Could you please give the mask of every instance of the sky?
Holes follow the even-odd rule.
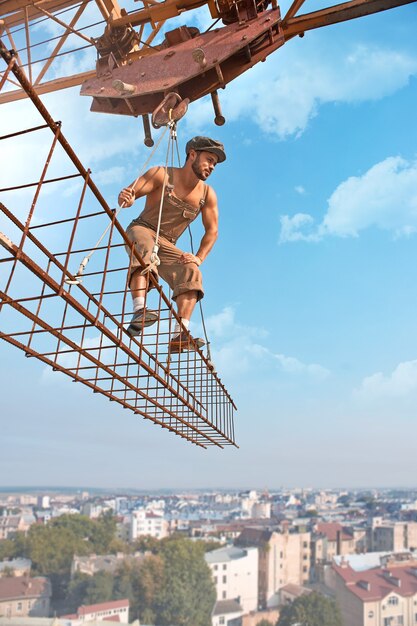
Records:
[[[61,375],[46,373],[44,365],[5,343],[0,343],[1,409],[0,485],[52,485],[150,489],[234,488],[416,486],[417,460],[417,42],[415,35],[417,6],[413,4],[312,32],[291,41],[219,93],[227,123],[216,128],[209,99],[193,103],[178,129],[180,147],[194,134],[206,134],[224,142],[228,160],[217,167],[210,180],[219,198],[220,236],[203,269],[206,296],[203,303],[216,369],[237,404],[235,431],[238,447],[200,449],[149,423]],[[76,88],[42,96],[54,118],[62,120],[64,133],[113,207],[120,189],[135,178],[147,156],[139,120],[89,112],[90,103]],[[30,181],[44,146],[29,135],[2,154],[1,189],[18,173]],[[21,101],[0,106],[0,135],[40,122],[29,101]],[[125,227],[141,209],[140,200],[119,218]],[[15,210],[28,205],[28,193],[14,194]],[[199,24],[210,23],[203,7],[193,20]],[[90,69],[91,57],[78,59],[76,69]],[[69,73],[75,61],[63,56],[62,68]],[[192,23],[188,13],[172,24]],[[194,225],[194,240],[201,236],[201,225]],[[0,263],[0,283],[4,285],[5,269]],[[70,184],[62,198],[72,194]],[[198,332],[198,314],[192,327]],[[164,151],[155,157],[163,163]],[[186,237],[179,244],[187,250]]]

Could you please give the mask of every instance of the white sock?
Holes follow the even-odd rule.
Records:
[[[142,296],[137,297],[133,298],[133,308],[134,312],[136,312],[141,309],[144,308],[145,304],[145,298]]]
[[[188,330],[189,328],[190,322],[191,321],[183,318],[181,320],[181,327],[180,324],[177,322],[176,322],[173,335],[175,336],[180,334],[184,328]]]

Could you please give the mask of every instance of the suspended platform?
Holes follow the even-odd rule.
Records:
[[[169,346],[177,316],[161,286],[150,276],[155,288],[148,297],[151,308],[159,312],[157,324],[143,330],[139,336],[131,338],[126,331],[132,313],[131,299],[127,283],[129,259],[125,246],[142,262],[127,238],[117,218],[62,133],[60,123],[53,120],[19,67],[16,58],[0,41],[0,53],[6,65],[0,85],[1,90],[9,74],[22,86],[43,118],[43,124],[0,137],[0,150],[3,155],[11,154],[11,147],[35,139],[40,153],[22,153],[22,163],[35,160],[39,172],[34,180],[14,180],[2,193],[0,211],[0,338],[23,351],[28,358],[35,357],[49,366],[137,414],[201,447],[235,445],[234,422],[235,405],[211,363],[201,350],[169,354]],[[108,225],[109,229],[88,265],[79,285],[75,275],[82,259],[93,247],[97,237]],[[27,169],[17,163],[12,172],[21,179]]]

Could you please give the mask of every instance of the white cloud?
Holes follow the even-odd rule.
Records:
[[[110,168],[99,170],[95,175],[94,180],[96,184],[103,185],[107,185],[117,183],[121,186],[126,182],[126,172],[124,167],[120,166],[115,166]]]
[[[391,94],[407,84],[411,75],[417,74],[417,59],[407,53],[371,45],[356,44],[334,46],[334,41],[325,38],[322,34],[311,33],[303,42],[291,42],[280,49],[264,63],[260,63],[237,79],[220,96],[227,121],[250,120],[258,125],[262,131],[276,138],[283,139],[303,133],[311,119],[316,115],[321,105],[332,102],[353,103],[379,99]],[[190,109],[186,122],[191,130],[199,131],[214,118],[210,99],[206,99]]]
[[[295,190],[298,194],[302,195],[305,194],[305,190],[303,186],[299,185],[298,184],[295,188]]]
[[[389,375],[385,375],[381,372],[376,373],[368,377],[364,378],[359,388],[355,392],[356,396],[368,399],[401,398],[414,394],[417,390],[417,360],[413,360],[400,363]]]
[[[244,326],[238,323],[235,318],[235,310],[231,307],[227,307],[218,314],[209,317],[206,323],[209,336],[216,339],[213,354],[214,361],[222,375],[237,376],[255,369],[259,372],[263,367],[269,375],[280,372],[289,375],[304,375],[315,380],[322,380],[328,377],[330,372],[321,365],[313,363],[305,363],[294,357],[275,353],[260,343],[261,339],[266,339],[268,335],[265,330],[259,327]]]
[[[314,218],[308,214],[298,213],[291,217],[287,215],[281,216],[280,220],[281,222],[280,243],[299,241],[318,241],[320,238],[314,227]]]
[[[326,214],[321,222],[316,224],[312,215],[298,213],[291,217],[287,215],[281,216],[281,225],[280,242],[303,241],[317,241],[328,235],[343,237],[358,236],[359,232],[373,226],[393,233],[396,237],[414,234],[417,230],[417,161],[407,161],[399,157],[390,157],[373,166],[361,176],[351,177],[339,185],[329,198]]]

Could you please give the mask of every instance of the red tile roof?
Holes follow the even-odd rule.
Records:
[[[375,568],[358,572],[352,569],[348,564],[340,565],[332,564],[334,570],[344,581],[347,588],[364,602],[368,601],[381,600],[391,593],[404,597],[411,596],[417,594],[417,561],[399,566],[391,566],[388,568]]]
[[[93,605],[85,605],[78,607],[77,614],[69,615],[63,615],[59,616],[67,619],[71,619],[75,620],[82,616],[112,610],[112,609],[129,608],[129,599],[121,599],[123,600],[110,601]]]
[[[312,593],[312,589],[307,588],[293,583],[289,583],[284,586],[280,588],[280,591],[283,591],[288,593],[296,597],[298,597],[302,595],[307,595]]]
[[[111,601],[93,605],[88,605],[79,607],[77,611],[78,616],[94,613],[96,613],[108,610],[122,608],[129,608],[129,599],[123,599],[121,600]]]
[[[269,542],[272,536],[273,532],[269,530],[260,528],[252,527],[246,527],[239,536],[236,541],[236,545],[243,546],[261,546]]]
[[[15,577],[0,577],[0,600],[3,600],[15,598],[32,598],[51,595],[49,580],[43,577],[38,577],[34,578],[26,576],[19,576]]]
[[[329,541],[337,541],[337,533],[340,532],[340,538],[342,541],[347,540],[352,540],[352,535],[346,532],[346,531],[340,523],[335,522],[331,522],[327,523],[323,522],[317,524],[316,528],[317,532],[326,536]]]

